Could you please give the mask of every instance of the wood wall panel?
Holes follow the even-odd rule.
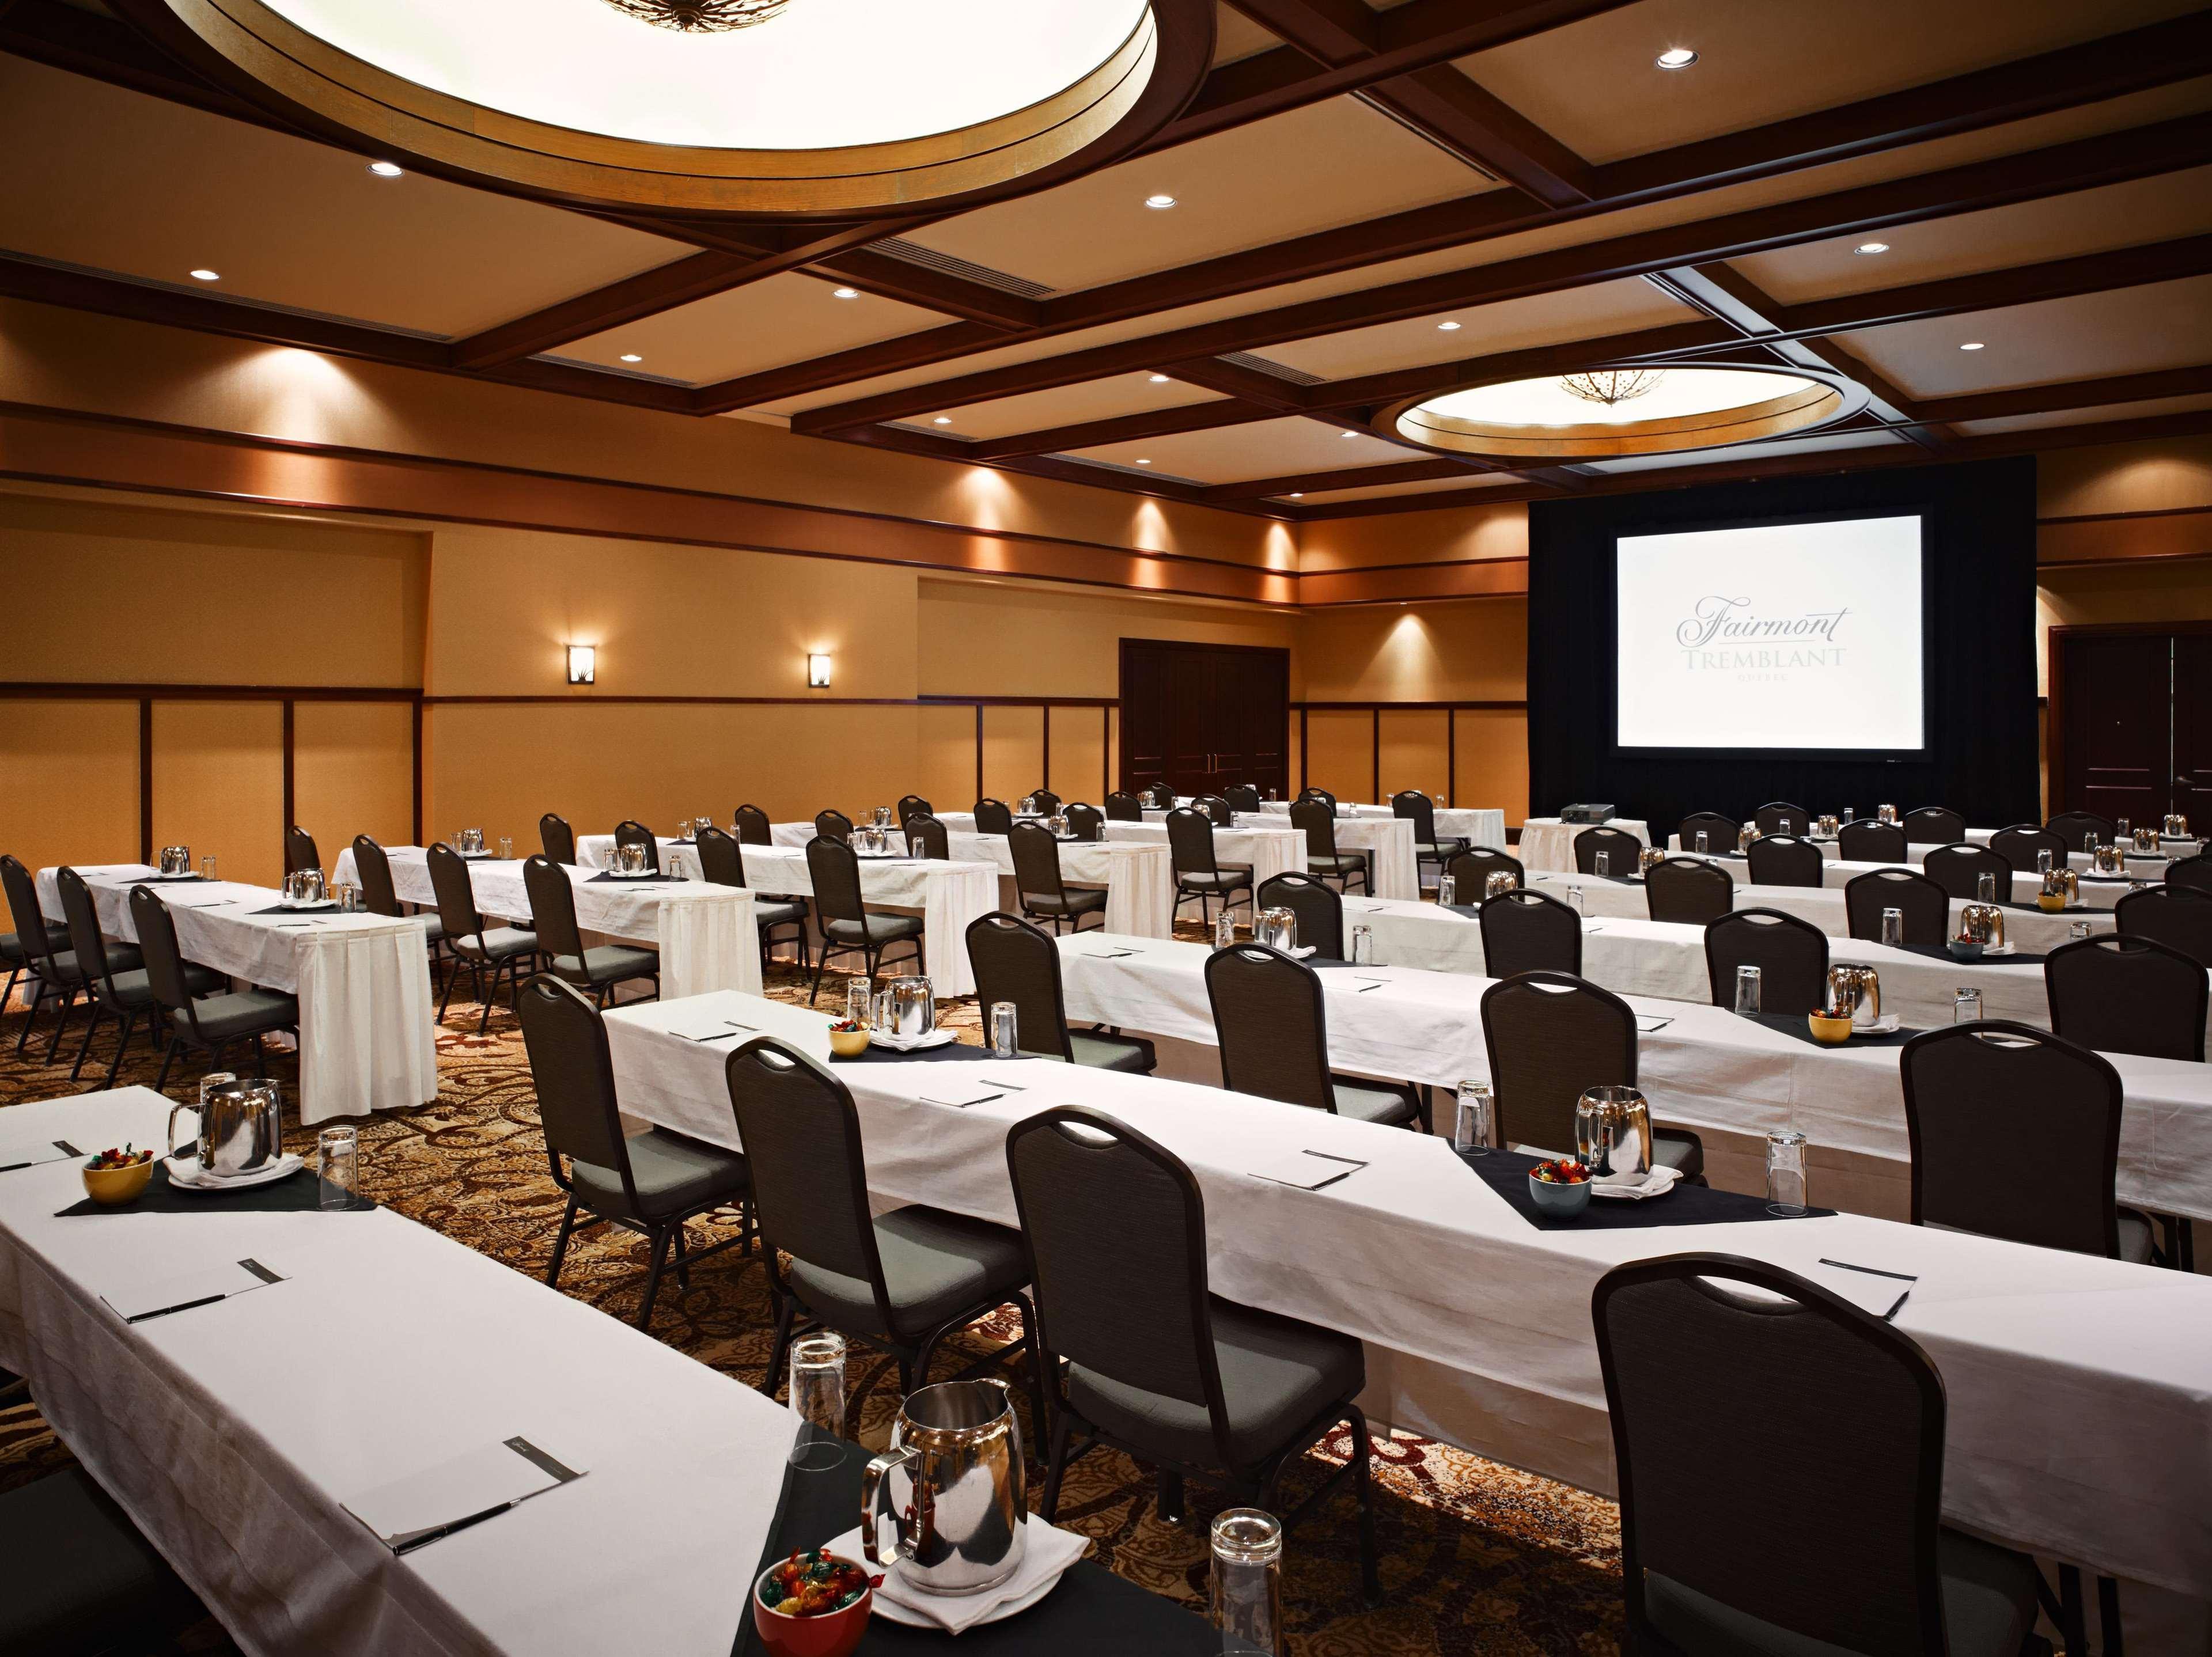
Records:
[[[1012,804],[1040,785],[1044,777],[1043,725],[1038,707],[986,707],[983,719],[984,794]]]
[[[136,701],[35,701],[0,699],[0,850],[13,853],[32,871],[61,863],[94,864],[135,861],[139,854],[139,707]]]
[[[1451,717],[1443,711],[1395,712],[1384,708],[1380,714],[1381,749],[1381,788],[1378,803],[1388,800],[1395,792],[1412,787],[1433,795],[1446,791],[1449,780],[1449,756],[1448,730]]]
[[[1109,752],[1105,739],[1107,709],[1062,707],[1050,709],[1051,746],[1048,786],[1067,801],[1082,800],[1103,807]]]
[[[1316,712],[1308,713],[1305,742],[1308,756],[1308,781],[1334,794],[1340,802],[1364,801],[1372,789],[1372,714],[1364,710],[1350,712]]]
[[[1508,828],[1521,826],[1528,812],[1528,726],[1525,711],[1461,710],[1455,717],[1456,741],[1456,803],[1464,807],[1503,810]]]
[[[314,835],[327,871],[356,835],[366,833],[386,846],[411,841],[414,780],[411,703],[300,701],[295,704],[294,820]],[[517,843],[536,849],[534,835]]]
[[[283,710],[279,701],[162,701],[153,705],[153,832],[155,847],[188,844],[196,860],[213,853],[223,877],[267,885],[277,884],[283,874]]]
[[[968,810],[976,798],[976,718],[972,706],[924,707],[915,710],[919,764],[913,784],[895,790],[888,804],[908,792],[919,792],[940,811]]]

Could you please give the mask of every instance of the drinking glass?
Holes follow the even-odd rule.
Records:
[[[2091,934],[2091,925],[2086,920],[2075,920],[2069,925],[2069,941],[2076,941],[2087,938]]]
[[[847,989],[846,1019],[863,1029],[869,1028],[873,1002],[873,990],[871,980],[863,976],[848,980]]]
[[[1283,1531],[1279,1520],[1261,1509],[1239,1508],[1224,1510],[1212,1523],[1210,1595],[1211,1619],[1220,1633],[1220,1651],[1243,1657],[1255,1653],[1277,1657],[1283,1652],[1280,1590]]]
[[[324,1211],[340,1211],[355,1207],[358,1202],[358,1150],[356,1128],[342,1125],[322,1129],[318,1138],[319,1207]]]
[[[1437,901],[1440,906],[1450,907],[1455,904],[1457,898],[1455,877],[1449,874],[1443,874],[1438,877],[1437,888]]]
[[[1599,877],[1609,877],[1611,871],[1609,851],[1601,849],[1595,853],[1594,861],[1594,871]]]
[[[1805,1162],[1806,1135],[1795,1130],[1782,1130],[1766,1134],[1767,1209],[1771,1214],[1785,1217],[1802,1217],[1807,1211],[1808,1185]]]
[[[2131,835],[2131,823],[2129,818],[2124,816],[2116,819],[2116,838],[2124,840]]]
[[[1568,902],[1578,917],[1586,917],[1586,903],[1583,890],[1577,884],[1568,889]]]
[[[201,876],[204,881],[215,882],[217,878],[217,861],[216,856],[212,854],[203,855],[200,866]]]
[[[1453,1142],[1455,1150],[1463,1156],[1486,1156],[1491,1148],[1494,1116],[1492,1091],[1486,1082],[1468,1080],[1460,1083],[1456,1096],[1456,1113]]]
[[[510,836],[501,835],[499,840],[499,859],[503,861],[513,860],[513,841]]]
[[[1978,988],[1962,986],[1954,992],[1954,1023],[1967,1023],[1979,1021],[1983,1015],[1982,993]]]
[[[2039,873],[2049,873],[2053,866],[2053,855],[2046,847],[2037,851],[2037,869]]]
[[[1884,945],[1902,946],[1902,910],[1895,907],[1886,907],[1881,913],[1881,941]]]
[[[1694,850],[1698,853],[1703,854],[1709,853],[1709,835],[1708,831],[1701,829],[1696,832]]]
[[[1352,930],[1352,965],[1376,965],[1371,927],[1366,925],[1356,925]]]
[[[1216,919],[1215,945],[1218,949],[1225,949],[1233,946],[1235,935],[1233,921],[1226,904]]]
[[[881,1032],[892,1033],[896,1031],[896,1020],[893,1011],[893,998],[890,989],[885,988],[875,992],[873,998],[873,1015],[870,1028]]]
[[[1850,823],[1855,820],[1855,809],[1846,804],[1842,810],[1840,815],[1840,820],[1842,823]]]
[[[1993,873],[1983,872],[1977,878],[1977,901],[1984,904],[1993,903],[1996,900],[1996,883]]]
[[[845,1372],[847,1350],[845,1339],[836,1332],[823,1332],[801,1338],[792,1344],[789,1361],[789,1408],[798,1418],[797,1435],[787,1457],[790,1466],[801,1471],[828,1471],[842,1461],[846,1420]]]
[[[1741,1016],[1758,1016],[1761,1011],[1761,969],[1754,965],[1741,964],[1736,968],[1735,982],[1735,1011]]]
[[[1018,1056],[1017,1007],[1012,1002],[1002,1001],[992,1004],[990,1010],[990,1029],[993,1057],[1002,1059],[1012,1059]]]

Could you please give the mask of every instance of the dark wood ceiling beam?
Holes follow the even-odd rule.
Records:
[[[1649,329],[1474,357],[1333,381],[1312,389],[1316,407],[1340,408],[1386,404],[1474,385],[1517,379],[1547,377],[1607,362],[1660,359],[1741,340],[1738,331],[1710,318]]]
[[[2056,383],[1923,400],[1917,405],[1920,418],[1947,423],[2029,416],[2174,398],[2212,395],[2212,363],[2134,374]]]
[[[1250,404],[1231,397],[1201,403],[1061,426],[999,439],[981,440],[969,446],[971,458],[994,459],[1068,452],[1158,436],[1210,429],[1280,417],[1277,410]]]
[[[525,358],[772,274],[758,259],[726,252],[700,252],[455,341],[452,349],[454,362],[465,368],[485,368]]]
[[[1041,302],[867,247],[859,247],[814,263],[821,271],[862,291],[1001,329],[1026,331],[1038,326],[1044,316]],[[879,225],[870,227],[868,240],[878,241],[902,227]]]
[[[1310,405],[1310,389],[1295,382],[1257,370],[1208,357],[1164,363],[1159,370],[1175,379],[1206,389],[1278,414],[1304,413]]]

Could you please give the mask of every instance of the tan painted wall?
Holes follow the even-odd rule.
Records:
[[[1299,526],[1300,569],[1340,569],[1402,564],[1525,558],[1528,549],[1528,514],[1525,504],[1515,502],[1358,518],[1316,520]]]

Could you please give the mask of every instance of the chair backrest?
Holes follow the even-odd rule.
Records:
[[[1059,951],[1049,934],[1020,917],[994,912],[970,923],[964,934],[976,990],[976,1005],[987,1016],[995,1003],[1010,1003],[1016,1008],[1018,1042],[1021,1051],[1051,1054],[1073,1062],[1073,1048],[1067,1032]]]
[[[808,868],[817,914],[823,920],[861,921],[865,915],[856,853],[847,841],[817,835],[805,847]]]
[[[1881,941],[1881,913],[1886,907],[1901,910],[1902,943],[1908,944],[1942,944],[1948,938],[1949,896],[1942,887],[1925,875],[1904,868],[1883,868],[1863,872],[1846,883],[1844,895],[1849,936],[1856,940],[1878,942]]]
[[[950,860],[948,832],[944,823],[933,814],[921,814],[905,819],[902,827],[908,840],[908,855],[933,860]]]
[[[897,820],[902,823],[910,818],[919,816],[934,816],[933,807],[927,799],[916,794],[910,793],[900,798],[896,810]]]
[[[1030,797],[1038,812],[1048,816],[1058,812],[1062,804],[1061,797],[1046,787],[1039,787],[1032,792]]]
[[[2118,1070],[2101,1055],[2052,1034],[2016,1023],[1988,1021],[1929,1030],[1906,1043],[1900,1056],[1904,1096],[1911,1156],[1911,1220],[2045,1247],[2116,1257],[2118,1247],[2115,1188],[2124,1088]]]
[[[447,845],[437,843],[427,847],[427,862],[441,926],[448,939],[467,938],[483,932],[485,926],[477,907],[466,862]]]
[[[1581,918],[1568,905],[1541,893],[1518,888],[1480,901],[1478,919],[1485,958],[1485,975],[1501,979],[1534,971],[1580,974],[1583,938]]]
[[[1705,853],[1718,855],[1733,853],[1739,844],[1741,825],[1736,821],[1712,812],[1697,812],[1684,817],[1677,829],[1680,846],[1686,853],[1697,853],[1696,834],[1701,830],[1707,834],[1708,842]]]
[[[1144,791],[1146,802],[1152,809],[1166,810],[1173,807],[1176,803],[1175,789],[1164,780],[1158,780]]]
[[[2013,899],[2013,866],[1990,847],[1963,842],[1934,847],[1922,859],[1923,871],[1951,897],[1968,901],[1977,901],[1980,877],[1985,874],[1992,878],[1995,901],[2007,903]]]
[[[377,841],[365,834],[356,836],[352,845],[356,876],[368,911],[381,915],[397,917],[402,913],[386,853]]]
[[[4,888],[11,925],[27,962],[44,962],[53,952],[48,944],[44,913],[36,892],[35,880],[23,863],[12,853],[0,853],[0,888]]]
[[[2068,865],[2069,849],[2060,836],[2032,822],[2011,825],[1995,833],[1989,842],[1990,849],[2002,859],[2016,872],[2034,873],[2039,871],[2038,853],[2049,852],[2052,867],[2063,868]]]
[[[1291,825],[1304,832],[1306,838],[1306,850],[1310,857],[1332,858],[1336,854],[1333,810],[1318,800],[1303,799],[1291,804],[1289,816]]]
[[[1575,1150],[1575,1105],[1583,1091],[1600,1085],[1634,1085],[1637,1079],[1637,1035],[1634,1013],[1620,998],[1571,974],[1539,970],[1502,980],[1483,992],[1480,1010],[1502,1136],[1569,1156]]]
[[[2085,849],[2085,836],[2094,834],[2100,843],[2110,843],[2116,836],[2116,825],[2112,820],[2092,812],[2075,810],[2057,814],[2047,819],[2045,828],[2059,836],[2069,853]]]
[[[622,1123],[602,1013],[590,999],[550,974],[538,974],[521,984],[516,1003],[539,1108],[548,1158],[557,1183],[568,1189],[571,1180],[561,1164],[563,1157],[617,1174],[630,1214],[641,1214]]]
[[[1052,833],[1036,822],[1014,823],[1008,836],[1018,890],[1024,902],[1039,897],[1057,899],[1065,896],[1059,853],[1059,843]]]
[[[575,957],[580,964],[584,948],[576,914],[574,887],[567,870],[540,853],[526,859],[523,868],[526,889],[540,950],[551,956]]]
[[[1218,794],[1209,793],[1198,796],[1194,801],[1194,809],[1202,810],[1214,825],[1225,827],[1233,824],[1234,810],[1224,797]]]
[[[1840,826],[1837,835],[1838,850],[1843,860],[1882,863],[1904,863],[1910,856],[1910,844],[1904,828],[1897,824],[1885,823],[1875,819],[1861,819]]]
[[[854,831],[853,821],[845,814],[832,808],[817,811],[813,819],[813,826],[817,835],[842,840],[850,836]]]
[[[1097,807],[1083,803],[1069,803],[1064,809],[1071,833],[1078,840],[1088,842],[1097,842],[1103,839],[1103,828],[1105,819]]]
[[[1520,860],[1504,852],[1491,847],[1480,847],[1453,856],[1443,872],[1454,878],[1455,901],[1462,905],[1479,904],[1483,899],[1489,875],[1501,871],[1510,875],[1516,888],[1525,884],[1526,871]]]
[[[1655,921],[1704,925],[1731,913],[1735,905],[1735,883],[1732,874],[1720,864],[1678,854],[1663,859],[1645,871],[1649,917]]]
[[[617,826],[614,835],[617,846],[637,845],[643,848],[647,868],[657,874],[661,869],[657,839],[652,830],[635,820],[626,820]]]
[[[1296,871],[1279,873],[1261,882],[1254,898],[1258,910],[1278,907],[1289,909],[1296,918],[1297,942],[1300,947],[1311,946],[1319,958],[1346,960],[1342,899],[1335,889],[1310,874]]]
[[[1787,802],[1774,801],[1759,807],[1754,814],[1753,822],[1760,835],[1802,835],[1808,833],[1812,816],[1803,807]]]
[[[1766,1264],[1722,1254],[1682,1254],[1613,1268],[1598,1283],[1591,1308],[1613,1439],[1627,1612],[1626,1650],[1685,1649],[1662,1638],[1651,1609],[1655,1592],[1698,1594],[1759,1624],[1739,1636],[1741,1651],[1820,1649],[1940,1657],[1946,1650],[1938,1548],[1945,1423],[1945,1390],[1933,1364],[1911,1338],[1820,1287]],[[1820,1454],[1795,1460],[1786,1496],[1771,1478],[1774,1446],[1818,1442]]]
[[[1004,835],[1010,833],[1013,825],[1011,810],[1005,803],[995,798],[985,798],[975,802],[973,812],[977,833]]]
[[[1433,803],[1427,795],[1417,790],[1403,790],[1393,795],[1389,802],[1394,816],[1411,820],[1415,825],[1415,840],[1418,844],[1434,845],[1436,839]]]
[[[1235,811],[1249,813],[1259,812],[1262,808],[1259,789],[1255,785],[1239,783],[1226,786],[1222,791],[1223,797]]]
[[[1583,829],[1574,840],[1573,847],[1577,871],[1586,874],[1597,873],[1597,857],[1603,853],[1607,859],[1607,874],[1611,877],[1626,877],[1637,873],[1644,842],[1637,836],[1621,829],[1601,825]]]
[[[1180,1160],[1148,1137],[1110,1117],[1074,1107],[1058,1107],[1021,1120],[1007,1134],[1006,1160],[1036,1300],[1042,1369],[1054,1374],[1060,1358],[1125,1387],[1206,1408],[1222,1462],[1231,1460],[1211,1314],[1204,1202],[1197,1182]],[[1115,1247],[1102,1249],[1099,1239],[1111,1236]]]
[[[92,891],[75,868],[64,865],[56,871],[57,884],[72,950],[83,980],[88,988],[96,982],[109,1000],[113,998],[112,980],[107,968],[106,948]]]
[[[1829,940],[1818,926],[1782,911],[1756,907],[1734,912],[1712,920],[1706,926],[1705,943],[1711,1001],[1717,1006],[1734,1008],[1736,968],[1746,964],[1760,969],[1760,1011],[1795,1017],[1821,1010],[1826,1005]]]
[[[2212,892],[2212,854],[2201,853],[2189,857],[2176,859],[2168,863],[2165,874],[2165,884],[2172,889]]]
[[[733,816],[734,832],[741,845],[769,846],[773,844],[772,825],[766,811],[755,805],[747,804],[739,805]]]
[[[1921,807],[1905,813],[1899,825],[1904,829],[1909,843],[1945,847],[1966,840],[1966,824],[1962,814],[1947,808]]]
[[[1106,795],[1105,811],[1108,820],[1121,822],[1141,822],[1143,818],[1144,802],[1135,794],[1123,790],[1115,790]]]
[[[2154,885],[2122,896],[2115,905],[2115,924],[2120,936],[2150,939],[2180,951],[2209,969],[2212,969],[2212,894],[2196,888],[2168,884]]]
[[[711,827],[696,831],[696,849],[703,880],[709,883],[741,889],[746,886],[741,846],[732,835],[717,828]]]
[[[319,853],[313,837],[305,828],[295,824],[286,830],[283,840],[286,873],[321,867]]]
[[[547,812],[541,816],[539,826],[542,850],[544,855],[559,864],[574,866],[578,861],[574,830],[568,821],[556,813]]]
[[[173,915],[155,888],[143,884],[132,887],[128,899],[135,932],[153,997],[165,1008],[185,1011],[196,1035],[198,1028],[190,986],[185,979],[184,960],[176,936]]]
[[[2204,1059],[2208,984],[2206,970],[2187,955],[2151,938],[2112,935],[2072,941],[2051,952],[2044,965],[2051,1029],[2075,1044],[2094,1050],[2201,1062]]]
[[[842,1081],[818,1062],[773,1037],[757,1037],[738,1047],[726,1061],[726,1082],[747,1161],[758,1225],[769,1251],[784,1251],[815,1268],[872,1284],[883,1330],[891,1326],[883,1272],[867,1193],[862,1140],[854,1102]]]
[[[1819,847],[1807,840],[1779,833],[1754,839],[1746,854],[1751,884],[1820,887],[1825,881],[1824,859]]]
[[[1333,815],[1337,808],[1337,798],[1330,791],[1310,785],[1302,787],[1297,798],[1301,800],[1318,800],[1324,804]]]
[[[1205,972],[1224,1085],[1230,1090],[1300,1106],[1334,1111],[1322,992],[1318,974],[1301,961],[1259,944],[1243,944],[1215,951],[1208,959]]]
[[[1165,819],[1174,872],[1179,877],[1188,873],[1211,874],[1218,872],[1213,844],[1212,824],[1205,814],[1189,808],[1178,808],[1170,810]]]

